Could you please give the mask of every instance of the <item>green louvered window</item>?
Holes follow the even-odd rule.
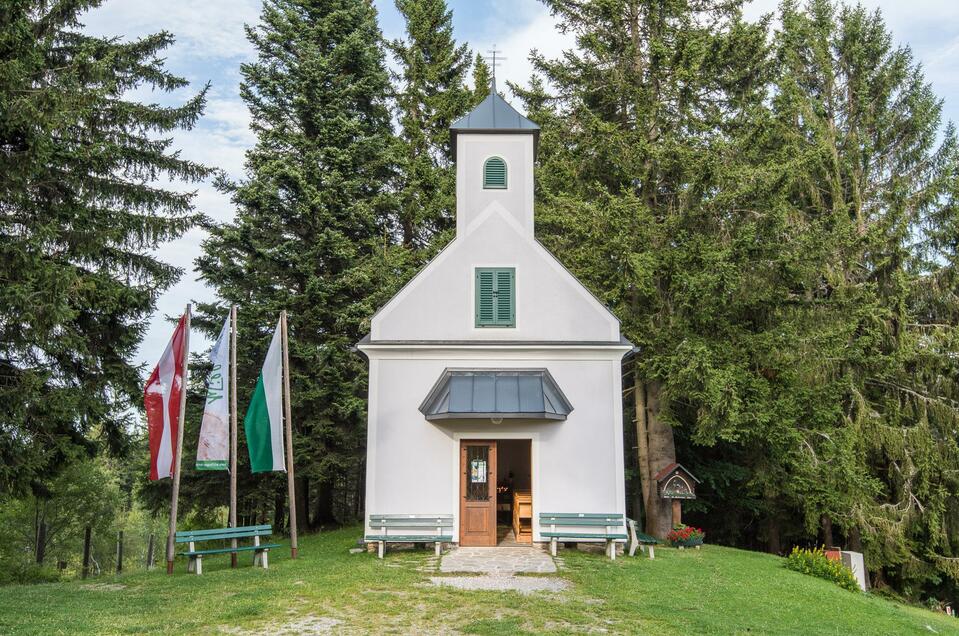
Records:
[[[503,189],[507,188],[507,170],[505,161],[499,157],[491,157],[484,162],[484,189]]]
[[[475,272],[475,327],[515,327],[515,268],[477,268]]]

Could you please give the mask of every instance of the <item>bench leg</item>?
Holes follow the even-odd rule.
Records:
[[[188,573],[192,573],[195,571],[196,567],[196,557],[190,556],[188,562]]]
[[[616,556],[616,545],[615,541],[610,540],[608,543],[608,552],[610,560],[615,560]]]
[[[202,556],[198,556],[196,560],[196,574],[201,576],[202,572]]]
[[[651,560],[655,558],[654,550],[654,546],[653,545],[649,545],[648,554],[649,552],[649,559],[651,559]]]
[[[435,541],[435,555],[440,557],[441,553],[441,542],[437,541],[436,543]]]
[[[550,539],[550,552],[553,557],[557,556],[557,540],[555,537]]]
[[[269,567],[268,554],[269,550],[266,550],[262,551],[262,565],[263,569],[268,569]]]
[[[385,542],[383,541],[379,541],[378,544],[378,558],[383,559],[385,550]]]

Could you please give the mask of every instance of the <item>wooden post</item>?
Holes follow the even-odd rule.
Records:
[[[230,385],[229,389],[230,395],[230,501],[229,524],[233,528],[237,527],[237,395],[236,354],[237,332],[237,306],[232,304],[230,317],[231,323],[230,348]],[[231,567],[236,569],[238,556],[237,552],[231,552]],[[237,549],[237,539],[233,538],[231,544],[233,549]]]
[[[681,525],[681,500],[677,499],[672,499],[672,522],[673,526]]]
[[[152,570],[155,564],[154,558],[155,540],[155,535],[151,532],[149,536],[146,565],[148,570]]]
[[[181,473],[181,462],[184,424],[185,424],[185,409],[189,377],[189,342],[191,318],[191,305],[187,303],[185,317],[183,383],[181,394],[177,435],[176,454],[174,458],[174,468],[169,529],[166,548],[167,568],[167,575],[173,574],[178,499]]]
[[[122,573],[123,563],[123,531],[119,529],[117,537],[116,569],[116,573],[118,574]]]
[[[90,550],[91,546],[91,527],[86,525],[84,532],[83,556],[82,563],[81,578],[86,579],[89,573]]]
[[[294,478],[294,469],[291,416],[290,385],[288,343],[287,312],[283,310],[280,317],[283,364],[283,381],[285,416],[285,440],[287,452],[287,466],[290,528],[291,552],[291,558],[296,560],[298,551],[297,530],[297,522]]]

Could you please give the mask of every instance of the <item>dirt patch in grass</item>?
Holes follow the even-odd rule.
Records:
[[[116,584],[99,583],[95,584],[84,584],[80,586],[82,589],[94,591],[114,592],[124,590],[128,586],[121,584]]]
[[[221,627],[220,632],[236,636],[318,636],[332,633],[335,628],[343,623],[340,619],[309,614],[281,623],[275,622],[261,628],[252,630],[230,627]]]

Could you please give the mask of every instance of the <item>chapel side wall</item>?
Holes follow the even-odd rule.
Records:
[[[461,439],[532,439],[534,512],[625,512],[621,404],[619,397],[620,352],[602,352],[593,359],[547,359],[513,353],[511,358],[493,351],[483,357],[380,359],[370,363],[376,370],[376,380],[371,379],[371,405],[368,449],[367,514],[453,514],[459,523],[459,444]],[[507,420],[498,426],[483,420],[461,420],[457,422],[427,422],[417,408],[446,367],[547,368],[575,409],[565,421]],[[538,519],[534,519],[534,538],[540,541]]]

